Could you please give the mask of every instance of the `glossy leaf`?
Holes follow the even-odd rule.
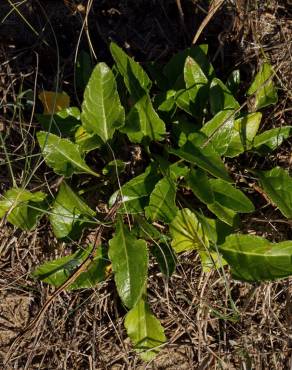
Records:
[[[92,218],[96,213],[90,208],[87,205],[64,181],[61,185],[56,198],[54,201],[49,218],[55,235],[58,238],[64,238],[76,230],[73,229],[78,229],[84,223]]]
[[[70,103],[70,98],[67,93],[63,92],[59,93],[54,91],[44,91],[40,92],[38,96],[42,103],[44,108],[44,114],[54,114],[64,109],[69,107]]]
[[[201,201],[206,204],[213,203],[215,200],[212,188],[209,181],[208,177],[205,171],[204,171],[199,168],[195,169],[191,169],[186,179],[187,183],[187,184],[191,189],[195,196]]]
[[[289,219],[292,219],[292,177],[283,169],[279,167],[276,167],[269,171],[254,171],[259,180],[261,186],[273,204],[277,206],[283,215]]]
[[[272,66],[268,63],[263,63],[253,82],[247,92],[248,97],[249,96],[255,93],[255,97],[253,106],[254,110],[257,110],[268,106],[277,103],[278,99],[277,91],[274,84],[272,77],[273,77],[274,73]]]
[[[150,361],[156,356],[159,351],[159,346],[166,342],[166,338],[164,334],[164,330],[159,321],[151,312],[149,306],[145,300],[142,297],[137,304],[126,315],[124,324],[127,331],[127,333],[134,345],[135,350],[140,354],[141,358],[145,361]]]
[[[212,114],[214,115],[221,111],[226,110],[237,110],[240,106],[239,104],[233,96],[229,89],[225,86],[223,82],[217,78],[214,78],[211,83],[210,88],[209,99],[210,97],[210,109]]]
[[[253,204],[245,194],[226,181],[219,179],[210,179],[209,182],[214,195],[215,201],[224,207],[231,209],[237,212],[246,213],[253,212],[255,209]]]
[[[230,90],[232,94],[236,94],[240,84],[240,70],[238,69],[233,71],[232,71],[228,77],[228,78],[226,82],[226,87]]]
[[[200,249],[204,250],[209,246],[209,242],[207,236],[204,231],[196,215],[188,209],[183,209],[179,211],[169,227],[170,233],[172,237],[172,241],[171,244],[176,253],[189,250]]]
[[[43,131],[37,132],[37,138],[44,158],[47,165],[53,168],[54,172],[60,175],[67,177],[71,177],[75,173],[87,173],[97,177],[100,176],[88,167],[79,151],[79,147],[67,139],[63,139],[53,134],[48,133]]]
[[[224,154],[227,157],[234,157],[244,152],[245,151],[250,150],[253,146],[253,141],[258,130],[261,121],[262,115],[259,111],[255,113],[251,113],[234,121],[234,128],[229,139],[228,147]]]
[[[140,65],[131,58],[116,44],[112,42],[110,45],[110,49],[111,53],[121,75],[123,76],[125,84],[131,96],[135,103],[141,99],[151,88],[151,81],[146,73]]]
[[[145,212],[146,216],[152,221],[163,221],[166,223],[170,223],[176,215],[178,209],[175,203],[176,191],[176,185],[174,180],[170,177],[165,177],[156,184],[150,196],[149,205],[145,208]]]
[[[81,117],[82,123],[86,131],[97,134],[104,142],[106,142],[113,137],[114,131],[124,125],[125,119],[125,114],[124,109],[121,104],[117,90],[115,79],[113,73],[105,63],[98,63],[92,73],[84,93],[84,99],[82,105],[82,112]]]
[[[84,250],[80,249],[73,254],[50,261],[44,263],[35,270],[32,275],[37,278],[47,283],[57,287],[61,286],[74,272],[88,256],[92,250],[92,246],[90,246]],[[103,281],[106,277],[106,272],[105,270],[108,263],[106,258],[104,249],[99,245],[95,257],[85,271],[80,274],[78,278],[66,289],[71,290],[95,287],[97,283]]]
[[[286,241],[278,243],[272,243],[262,237],[250,235],[234,234],[228,237],[223,245],[220,246],[220,251],[231,267],[232,274],[235,279],[253,282],[254,281],[273,280],[286,277],[292,274],[292,241]]]
[[[216,177],[222,178],[227,181],[231,181],[230,180],[229,176],[224,164],[219,156],[210,144],[205,147],[203,147],[207,139],[203,134],[195,133],[197,134],[190,134],[186,143],[179,149],[170,149],[169,152],[175,154],[184,159],[196,165],[205,170]]]
[[[145,207],[148,202],[149,196],[153,189],[154,189],[155,185],[160,178],[154,166],[151,165],[146,169],[144,173],[132,179],[122,186],[120,190],[116,191],[111,197],[109,201],[111,207],[119,194],[121,196],[122,206],[120,207],[118,212],[123,213],[131,213],[133,214],[143,212]]]
[[[44,212],[43,208],[44,208],[43,202],[46,197],[45,193],[39,192],[32,193],[26,189],[16,188],[12,188],[6,191],[0,200],[0,219],[6,215],[9,222],[15,226],[20,228],[24,230],[29,230],[34,229],[36,225],[39,218],[42,214]]]
[[[148,254],[146,242],[135,238],[123,223],[121,218],[117,224],[114,238],[109,241],[109,257],[111,261],[117,290],[122,301],[129,309],[135,306],[144,291],[147,278],[148,262]]]
[[[253,147],[255,148],[262,153],[265,154],[276,149],[277,148],[282,144],[284,140],[292,136],[292,126],[285,126],[281,127],[275,128],[265,131],[254,138]]]

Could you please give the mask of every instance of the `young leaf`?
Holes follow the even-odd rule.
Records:
[[[269,171],[254,171],[259,180],[261,186],[271,201],[273,203],[277,206],[283,215],[289,219],[292,219],[292,177],[283,169],[279,167],[276,167]]]
[[[32,276],[52,285],[58,287],[62,285],[74,272],[88,256],[92,249],[91,245],[84,250],[82,249],[77,250],[74,254],[59,258],[55,260],[46,262],[40,266],[33,272]],[[106,272],[105,270],[108,263],[105,254],[105,250],[100,245],[94,258],[88,267],[86,271],[82,272],[77,279],[66,289],[71,290],[95,287],[97,283],[103,281],[106,277]]]
[[[230,182],[229,176],[224,164],[218,154],[216,153],[211,144],[209,144],[205,147],[203,147],[207,139],[204,134],[198,133],[188,135],[188,141],[179,149],[169,149],[169,152],[175,154],[184,159],[196,165],[205,170],[216,177],[218,177]]]
[[[277,91],[274,84],[272,79],[274,72],[272,66],[268,63],[263,63],[252,84],[248,90],[247,93],[248,96],[255,94],[254,111],[268,106],[274,104],[276,104],[278,100]]]
[[[159,346],[165,343],[166,339],[163,328],[158,320],[151,312],[149,306],[145,300],[142,297],[137,304],[126,315],[124,324],[127,331],[127,333],[134,345],[135,350],[140,354],[141,358],[145,361],[150,361],[156,356],[159,351]]]
[[[116,44],[112,42],[110,45],[110,49],[111,53],[121,75],[123,76],[125,84],[131,96],[135,103],[141,99],[151,88],[151,81],[146,73],[140,65],[131,58]]]
[[[149,206],[146,207],[145,210],[146,217],[153,221],[163,221],[166,223],[170,223],[173,219],[177,213],[178,209],[175,203],[176,191],[176,185],[174,181],[171,177],[165,177],[156,184],[150,196]]]
[[[234,121],[234,126],[228,141],[228,145],[227,149],[224,154],[227,157],[234,157],[242,153],[247,150],[250,150],[253,146],[253,141],[258,130],[261,121],[262,115],[261,112],[251,113]]]
[[[71,188],[64,182],[63,182],[60,187],[59,191],[51,209],[51,213],[49,217],[54,233],[57,238],[63,238],[75,231],[74,229],[78,230],[80,226],[94,216],[95,212],[90,208],[87,205],[77,194],[73,192]]]
[[[253,145],[254,148],[261,153],[266,154],[274,150],[280,146],[284,140],[292,136],[292,126],[284,126],[282,127],[274,128],[266,131],[256,136],[255,136],[254,140]]]
[[[232,94],[224,84],[222,81],[217,78],[214,78],[211,83],[210,88],[210,92],[209,96],[210,100],[210,105],[211,113],[214,115],[220,111],[229,109],[236,110],[240,107],[239,103],[235,99]]]
[[[253,203],[249,199],[249,198],[244,195],[244,193],[237,189],[229,183],[223,180],[219,179],[210,179],[209,182],[211,186],[214,195],[215,201],[224,207],[231,209],[237,212],[246,213],[253,212],[255,209]]]
[[[118,213],[130,213],[134,214],[143,212],[145,207],[148,202],[148,198],[150,193],[151,193],[160,177],[157,173],[155,166],[150,165],[152,166],[148,166],[144,173],[132,179],[122,186],[120,190],[116,191],[111,197],[109,201],[109,205],[111,206],[114,204],[117,197],[119,195],[121,196],[121,200],[123,204],[119,209]]]
[[[191,169],[187,178],[186,179],[188,185],[191,189],[195,196],[202,202],[206,204],[213,203],[215,200],[211,185],[210,184],[208,177],[205,171],[204,171],[199,168],[195,169]]]
[[[145,94],[132,108],[128,115],[126,119],[126,125],[120,131],[127,134],[130,140],[135,143],[140,143],[143,138],[147,138],[151,141],[159,141],[163,139],[166,131],[164,122],[163,122],[154,109],[152,103],[148,94]]]
[[[85,162],[81,155],[79,151],[79,147],[67,139],[63,139],[53,134],[48,133],[43,131],[37,132],[37,138],[44,158],[47,165],[53,168],[54,172],[60,175],[67,177],[71,177],[75,173],[87,173],[92,175],[98,177],[99,175],[90,169]]]
[[[278,243],[272,243],[261,237],[250,235],[232,234],[226,238],[225,242],[219,249],[223,256],[230,265],[232,274],[235,279],[253,282],[254,281],[273,280],[286,277],[292,274],[292,266],[291,262],[292,256],[292,241],[286,241]]]
[[[169,227],[170,233],[172,237],[172,241],[171,244],[176,253],[184,251],[196,249],[200,249],[204,250],[209,246],[209,242],[207,236],[204,231],[199,221],[195,214],[188,209],[183,209],[179,211]]]
[[[135,306],[144,291],[147,277],[148,263],[148,255],[147,246],[145,241],[136,239],[130,232],[127,227],[123,224],[122,219],[118,221],[114,238],[109,241],[109,257],[111,261],[116,285],[119,295],[123,303],[129,308],[131,308]]]
[[[187,57],[184,68],[184,78],[186,86],[186,91],[178,91],[176,98],[176,102],[179,107],[195,117],[201,114],[206,104],[208,96],[208,80],[204,73],[198,64],[191,57]]]
[[[84,99],[82,105],[82,112],[81,117],[82,123],[86,131],[97,134],[104,142],[106,142],[113,137],[114,131],[124,125],[125,115],[124,109],[121,104],[117,90],[115,79],[113,74],[109,67],[104,63],[98,63],[92,73],[84,93]]]
[[[45,194],[39,191],[39,192],[32,193],[25,189],[15,188],[7,190],[0,201],[0,219],[6,215],[7,215],[7,219],[11,224],[24,230],[32,230],[36,225],[39,218],[42,214],[44,205],[42,203],[46,196]]]

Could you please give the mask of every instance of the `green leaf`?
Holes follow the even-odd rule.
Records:
[[[114,238],[109,241],[109,257],[111,261],[117,290],[122,301],[129,309],[135,306],[144,291],[147,278],[148,262],[148,255],[147,246],[145,241],[136,239],[130,232],[127,227],[123,225],[122,218],[118,221]]]
[[[211,185],[210,184],[208,177],[205,171],[204,171],[199,168],[195,169],[191,169],[187,178],[186,177],[187,184],[191,189],[195,196],[201,201],[206,204],[213,203],[215,200]]]
[[[75,143],[78,145],[81,152],[86,153],[98,148],[100,148],[103,144],[103,142],[100,137],[94,134],[91,134],[86,131],[83,126],[79,126],[75,133]]]
[[[207,205],[208,209],[213,213],[222,221],[226,223],[231,226],[234,226],[236,219],[237,212],[236,212],[229,208],[227,208],[223,206],[219,203],[215,201],[214,203],[210,204]]]
[[[140,143],[143,138],[147,138],[152,141],[159,141],[163,139],[166,132],[165,125],[154,109],[152,103],[148,94],[145,94],[132,108],[128,115],[126,119],[126,125],[120,131],[127,134],[130,140],[135,143]]]
[[[199,250],[199,254],[203,271],[208,272],[214,269],[218,269],[223,268],[221,267],[227,264],[227,263],[218,252],[213,251],[209,251]]]
[[[79,147],[67,139],[63,139],[53,134],[48,133],[43,131],[37,132],[37,138],[44,158],[47,165],[53,168],[54,172],[60,175],[67,177],[71,177],[75,172],[76,174],[83,173],[87,173],[97,177],[100,176],[88,167],[79,151]]]
[[[196,215],[204,230],[204,231],[208,238],[211,243],[215,245],[220,244],[218,245],[223,244],[227,236],[230,235],[233,229],[230,226],[218,219],[214,219],[206,217],[202,214],[196,211]]]
[[[135,350],[140,354],[141,358],[145,361],[149,361],[153,359],[159,351],[159,346],[166,342],[166,338],[164,334],[164,330],[157,318],[151,313],[149,306],[145,300],[142,297],[137,304],[126,315],[124,324],[127,331],[127,333],[134,345]]]
[[[234,121],[234,129],[231,136],[228,147],[224,154],[227,157],[234,157],[242,153],[247,150],[250,150],[253,146],[253,141],[258,130],[261,121],[262,115],[259,111],[255,113],[251,113]]]
[[[207,57],[208,47],[207,45],[200,45],[198,46],[194,46],[190,48],[184,50],[173,56],[170,60],[165,66],[163,70],[164,74],[168,79],[170,88],[174,87],[174,86],[181,75],[185,64],[186,59],[189,55],[199,66],[207,77],[212,77],[214,74],[214,70],[212,66],[209,62]]]
[[[75,229],[79,231],[81,225],[84,224],[94,216],[95,212],[90,208],[87,205],[77,194],[73,192],[71,188],[64,182],[61,185],[56,198],[52,206],[51,213],[49,217],[54,233],[57,238],[63,238],[69,235],[73,231],[74,234]]]
[[[283,215],[289,219],[292,219],[292,177],[283,169],[279,167],[276,167],[269,171],[254,171],[259,180],[261,186],[271,201],[273,203],[277,206]]]
[[[219,179],[210,179],[209,182],[211,186],[214,195],[215,201],[224,207],[231,209],[237,212],[246,213],[253,212],[255,209],[253,204],[245,194],[238,189],[237,189],[229,183],[223,180]]]
[[[207,139],[203,134],[198,133],[194,133],[189,135],[188,140],[180,149],[169,149],[169,152],[175,154],[184,159],[196,165],[205,170],[216,177],[218,177],[230,182],[229,176],[224,164],[221,159],[219,155],[216,153],[211,144],[209,144],[205,147],[203,147]]]
[[[220,246],[220,251],[231,267],[231,272],[235,279],[253,282],[254,281],[273,280],[286,277],[292,274],[292,241],[286,241],[278,243],[272,243],[262,237],[250,235],[233,234],[227,237],[224,244]]]
[[[209,242],[207,236],[204,231],[201,224],[198,220],[197,216],[188,209],[183,209],[178,211],[176,216],[172,222],[169,227],[170,233],[172,237],[172,240],[171,244],[176,253],[189,250],[200,249],[205,250],[209,246]]]
[[[228,77],[227,81],[226,82],[226,87],[230,90],[232,94],[236,94],[238,90],[240,83],[240,70],[238,69],[233,71],[232,71]]]
[[[173,179],[169,177],[165,177],[156,184],[150,196],[149,206],[145,207],[145,213],[147,218],[151,219],[151,221],[163,221],[166,223],[170,223],[176,215],[178,209],[175,203],[176,191],[176,185]]]
[[[46,262],[40,266],[33,272],[32,276],[52,285],[58,287],[62,285],[74,272],[88,256],[92,250],[92,246],[88,246],[85,250],[81,249],[77,250],[74,254],[59,258],[55,260]],[[105,270],[108,263],[105,254],[105,249],[99,246],[94,258],[87,268],[87,270],[81,273],[71,285],[66,289],[71,290],[95,287],[97,283],[103,281],[106,277],[106,272]]]
[[[24,230],[32,230],[36,225],[39,218],[44,212],[44,206],[43,202],[46,197],[45,193],[39,192],[32,193],[26,189],[16,188],[12,188],[5,192],[0,201],[0,219],[6,215],[7,215],[7,219],[11,224]]]
[[[98,63],[94,69],[84,92],[84,99],[82,105],[82,112],[81,117],[82,123],[86,131],[97,134],[104,142],[106,142],[113,137],[114,131],[124,125],[125,119],[125,114],[124,109],[121,104],[117,90],[115,79],[113,74],[109,67],[104,63]]]
[[[292,126],[284,126],[282,127],[274,128],[266,131],[254,137],[253,147],[257,149],[260,153],[266,154],[274,150],[280,146],[284,140],[292,136]]]
[[[214,78],[211,83],[210,88],[210,92],[209,96],[210,100],[210,105],[211,113],[214,115],[223,110],[237,110],[240,106],[239,104],[233,96],[229,89],[225,86],[223,82],[217,78]]]
[[[277,103],[278,99],[277,91],[273,82],[272,77],[274,76],[274,72],[272,66],[268,63],[263,63],[253,82],[247,92],[248,96],[255,94],[254,107],[254,111],[268,106]]]
[[[132,179],[122,186],[120,190],[116,191],[111,197],[109,201],[109,205],[112,206],[115,202],[118,195],[122,196],[121,197],[122,205],[117,212],[122,213],[129,213],[134,214],[143,212],[146,205],[148,202],[150,192],[151,193],[160,177],[157,173],[155,166],[151,165],[147,167],[144,173]]]
[[[81,50],[81,51],[78,55],[76,66],[76,74],[75,72],[76,84],[77,88],[83,91],[85,89],[93,69],[93,65],[89,54],[83,50]]]
[[[191,57],[187,57],[184,68],[184,78],[186,86],[186,90],[178,92],[176,96],[176,102],[179,107],[195,117],[202,114],[202,112],[206,104],[208,97],[208,80],[204,73],[198,64]]]
[[[139,238],[151,241],[159,240],[162,236],[163,237],[161,233],[151,224],[147,222],[145,218],[140,216],[141,215],[136,215],[134,216],[135,224],[134,226],[131,230],[132,234]]]
[[[151,253],[153,254],[157,261],[161,272],[167,277],[169,278],[174,272],[176,268],[176,257],[174,253],[174,252],[169,244],[165,242],[162,242],[158,244],[154,244],[151,248]]]
[[[43,129],[59,136],[73,137],[75,132],[80,125],[80,110],[76,107],[69,107],[58,111],[55,115],[47,114],[36,114],[37,119],[40,123]]]
[[[151,81],[146,73],[140,65],[131,58],[116,44],[112,42],[110,45],[110,49],[111,53],[121,75],[123,76],[125,84],[131,96],[135,103],[141,99],[151,88]]]
[[[112,176],[117,177],[120,173],[124,172],[124,171],[126,167],[126,163],[121,160],[117,159],[119,160],[114,160],[107,163],[107,164],[102,170],[103,175]]]

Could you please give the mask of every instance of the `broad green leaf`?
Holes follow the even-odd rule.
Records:
[[[278,99],[277,91],[274,84],[272,77],[274,76],[274,72],[272,66],[268,63],[263,63],[253,82],[247,92],[248,96],[255,94],[254,107],[254,111],[268,106],[277,103]]]
[[[48,133],[43,131],[37,132],[37,138],[44,158],[47,165],[53,168],[54,172],[60,175],[67,177],[71,177],[75,172],[76,174],[83,173],[87,173],[97,177],[100,176],[88,167],[79,151],[79,147],[67,139],[63,139],[53,134]]]
[[[176,253],[189,250],[200,249],[204,250],[209,247],[209,242],[207,236],[202,227],[196,215],[188,209],[183,209],[178,211],[176,216],[173,220],[169,227],[170,233],[172,237],[172,241],[171,244]]]
[[[85,130],[83,126],[79,126],[75,133],[75,143],[78,144],[79,148],[81,152],[86,153],[98,148],[100,148],[103,144],[103,143],[102,139],[98,136],[94,134],[89,133]]]
[[[35,270],[32,275],[37,278],[45,282],[57,287],[61,286],[74,272],[88,256],[92,250],[92,246],[90,246],[85,249],[79,249],[73,254],[50,261],[44,263]],[[94,258],[85,271],[80,274],[78,278],[66,289],[71,290],[87,288],[94,288],[97,284],[99,282],[103,281],[106,277],[106,266],[108,265],[108,261],[105,255],[105,249],[99,246]]]
[[[146,217],[153,221],[163,221],[166,223],[170,223],[176,215],[178,209],[175,203],[176,191],[176,184],[174,180],[170,177],[165,177],[156,184],[154,189],[151,194],[149,204],[145,209]]]
[[[231,272],[235,279],[253,282],[254,281],[273,280],[286,277],[292,274],[292,242],[291,240],[278,243],[272,243],[262,237],[250,235],[232,234],[226,238],[226,240],[224,244],[220,246],[220,251],[231,267]]]
[[[226,82],[226,87],[230,90],[232,94],[236,94],[238,90],[240,83],[240,70],[238,69],[233,71],[232,71],[228,77],[227,81]]]
[[[208,79],[198,64],[191,57],[187,57],[184,68],[184,77],[186,88],[187,90],[179,91],[176,96],[176,102],[179,107],[195,117],[200,116],[207,102],[208,96]]]
[[[155,257],[161,271],[166,277],[171,277],[171,276],[175,270],[176,266],[176,257],[174,253],[174,252],[169,244],[165,242],[161,242],[158,244],[154,244],[151,248],[151,252],[154,256]]]
[[[292,136],[292,126],[282,126],[284,127],[274,128],[266,131],[254,137],[253,147],[255,148],[262,153],[265,154],[269,153],[269,152],[274,150],[280,146],[284,140]]]
[[[168,79],[170,88],[174,87],[175,84],[182,74],[186,59],[189,55],[199,66],[207,77],[213,77],[214,73],[214,70],[212,66],[209,62],[207,57],[208,47],[207,45],[200,45],[198,46],[194,46],[178,53],[172,57],[168,63],[164,66],[163,72]]]
[[[61,185],[56,198],[54,201],[49,218],[55,235],[58,238],[63,238],[75,231],[77,236],[80,227],[93,217],[95,213],[92,209],[88,207],[86,203],[64,182]]]
[[[208,177],[205,171],[204,171],[199,168],[195,169],[191,169],[191,170],[186,178],[187,184],[191,189],[195,196],[201,201],[206,204],[213,203],[215,200],[211,185],[210,184]]]
[[[292,219],[292,177],[283,169],[279,167],[276,167],[269,171],[254,171],[259,180],[261,186],[271,201],[273,203],[277,206],[283,215],[289,219]]]
[[[224,110],[237,110],[240,106],[239,104],[233,96],[229,89],[225,86],[223,82],[217,78],[214,78],[211,83],[210,88],[210,95],[209,93],[210,105],[211,113],[214,115]]]
[[[141,358],[145,361],[150,361],[156,356],[159,351],[159,347],[167,340],[164,334],[164,330],[159,321],[151,312],[149,306],[145,300],[142,297],[137,304],[126,315],[124,324],[127,331],[127,333],[134,345],[135,350],[140,354]]]
[[[175,154],[184,159],[196,165],[205,170],[214,176],[218,177],[230,182],[230,178],[223,162],[210,143],[205,147],[204,146],[207,139],[204,134],[198,133],[188,135],[188,141],[179,149],[169,149],[169,152]]]
[[[40,123],[43,129],[59,136],[73,137],[75,132],[81,124],[80,119],[80,110],[76,107],[69,107],[59,111],[55,115],[41,114],[36,114],[37,119]]]
[[[227,236],[231,234],[233,230],[230,226],[218,219],[218,218],[214,219],[207,217],[202,214],[196,211],[196,215],[203,228],[205,233],[212,245],[218,245],[223,244]]]
[[[112,138],[115,130],[123,126],[125,119],[125,114],[124,109],[121,104],[117,90],[115,79],[113,73],[105,63],[98,63],[94,69],[84,92],[84,99],[82,105],[82,112],[81,117],[82,123],[86,131],[97,134],[105,143]]]
[[[126,119],[126,125],[120,131],[127,134],[130,140],[135,143],[140,143],[144,137],[152,141],[159,141],[163,139],[166,132],[165,125],[154,109],[152,103],[148,94],[145,94],[132,108],[128,115]]]
[[[223,268],[221,267],[227,264],[227,263],[218,252],[212,251],[199,250],[199,254],[202,267],[202,268],[204,272],[208,272],[214,269],[218,269]]]
[[[186,120],[179,119],[179,120],[172,123],[171,131],[171,135],[172,139],[175,139],[175,143],[178,147],[182,147],[187,141],[189,135],[199,131],[199,127],[194,124],[194,122],[184,121]]]
[[[161,95],[156,96],[155,102],[159,101],[158,102],[158,111],[165,112],[170,112],[175,106],[175,99],[176,91],[171,89],[172,90],[169,90],[160,94]]]
[[[131,97],[134,101],[134,103],[138,102],[151,88],[151,81],[146,73],[140,65],[131,58],[116,44],[112,42],[110,45],[110,49],[111,53],[121,75],[123,76],[125,84],[129,92]]]
[[[33,229],[36,225],[39,218],[44,212],[44,204],[42,203],[46,197],[45,193],[39,192],[32,193],[26,189],[16,188],[10,188],[0,199],[0,219],[6,215],[7,215],[7,219],[11,224],[24,230],[29,230]]]
[[[136,236],[138,238],[144,239],[148,241],[154,241],[158,240],[162,237],[163,237],[159,230],[151,224],[147,222],[144,216],[136,215],[134,216],[135,224],[131,230],[132,234]]]
[[[120,207],[118,212],[123,213],[130,213],[134,214],[143,212],[145,207],[148,202],[149,196],[154,188],[156,183],[159,181],[160,177],[157,173],[155,166],[151,165],[142,174],[132,179],[122,186],[120,190],[116,191],[111,197],[109,201],[109,205],[112,206],[115,202],[118,195],[120,195],[123,205]]]
[[[226,181],[219,179],[210,179],[209,182],[214,195],[215,201],[224,207],[231,209],[237,212],[246,213],[253,212],[255,209],[253,204],[245,194]]]
[[[120,297],[123,303],[129,308],[134,307],[137,303],[144,291],[147,278],[148,262],[148,254],[146,242],[135,238],[123,223],[121,218],[117,223],[116,230],[114,238],[109,241],[109,257],[111,261],[114,274],[115,283]]]
[[[208,209],[213,213],[222,221],[226,223],[231,226],[234,226],[236,219],[237,212],[229,208],[227,208],[223,206],[219,203],[215,201],[214,203],[210,204],[207,205]]]
[[[261,121],[262,115],[261,112],[251,113],[234,121],[234,128],[229,139],[228,147],[223,156],[230,157],[234,157],[242,153],[247,150],[250,150],[253,146],[253,141],[258,130]]]

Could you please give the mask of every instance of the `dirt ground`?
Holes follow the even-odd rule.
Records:
[[[123,326],[123,320],[125,313],[113,288],[113,282],[110,278],[95,289],[61,294],[50,308],[38,329],[18,343],[8,363],[4,366],[4,361],[13,340],[35,316],[54,289],[31,278],[30,274],[39,263],[68,253],[63,244],[55,239],[47,222],[42,223],[37,230],[27,233],[18,230],[0,220],[0,369],[93,369],[140,369],[172,370],[195,369],[292,369],[292,287],[290,279],[257,285],[234,282],[227,273],[225,280],[218,272],[202,273],[196,252],[181,254],[177,270],[169,280],[163,277],[153,260],[149,274],[149,302],[153,311],[164,327],[168,341],[155,360],[144,364],[132,349]],[[66,90],[77,105],[81,95],[74,87],[74,62],[76,51],[85,50],[91,54],[93,62],[102,61],[112,64],[107,44],[112,40],[124,48],[142,64],[152,61],[165,62],[175,53],[190,45],[195,34],[208,11],[208,1],[192,0],[94,0],[87,17],[85,12],[87,1],[42,1],[28,0],[21,2],[1,0],[0,5],[0,128],[11,151],[19,157],[26,156],[34,138],[29,137],[30,128],[38,125],[33,115],[21,112],[19,92],[29,89],[36,91],[40,89],[53,90],[57,87]],[[210,56],[219,77],[225,78],[236,67],[241,69],[244,91],[265,55],[277,71],[277,85],[279,89],[279,103],[264,112],[262,130],[291,123],[292,52],[291,47],[292,33],[291,2],[287,0],[254,1],[246,0],[227,0],[210,21],[199,38],[198,43],[208,43]],[[270,206],[260,206],[256,214],[243,220],[242,229],[247,232],[265,236],[273,241],[292,239],[291,225],[281,221],[281,215]],[[260,163],[263,169],[267,163],[290,169],[292,165],[290,139]],[[0,150],[0,194],[11,186],[8,167],[1,165],[4,154]],[[258,161],[258,157],[252,156],[233,163],[239,169]],[[24,163],[20,160],[14,163],[15,176],[21,179]],[[33,96],[32,112],[40,112],[42,108]],[[45,180],[41,177],[35,180],[34,187],[40,187]],[[19,5],[16,11],[11,4]]]

